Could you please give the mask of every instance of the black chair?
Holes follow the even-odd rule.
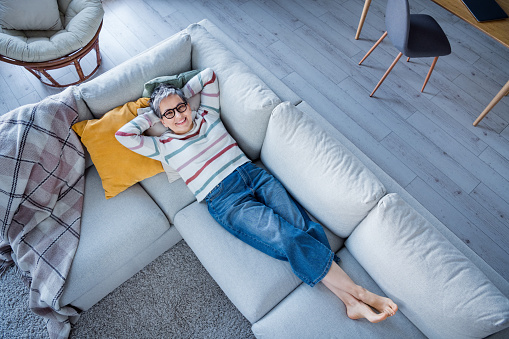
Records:
[[[447,37],[438,23],[431,16],[423,14],[410,14],[408,0],[388,0],[386,10],[385,21],[387,30],[382,36],[367,53],[359,63],[359,66],[383,40],[388,35],[392,43],[400,52],[370,95],[370,98],[379,87],[396,64],[403,54],[408,57],[407,62],[410,58],[429,57],[434,57],[433,61],[421,90],[423,92],[439,57],[447,55],[451,53],[451,48]]]

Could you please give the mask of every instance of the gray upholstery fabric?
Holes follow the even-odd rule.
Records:
[[[388,0],[387,3],[385,15],[385,23],[388,36],[394,46],[395,47],[406,55],[404,51],[406,47],[408,39],[410,27],[410,14],[408,0]]]
[[[399,310],[429,338],[484,338],[509,326],[509,299],[493,286],[484,274],[424,218],[396,193],[391,193],[382,198],[377,205],[357,227],[346,241],[346,246],[356,259],[386,294],[399,305]]]
[[[63,28],[59,9],[57,1],[53,0],[40,0],[36,1],[30,0],[18,0],[14,1],[4,0],[0,0],[0,27],[10,30],[50,30],[57,31]]]
[[[28,62],[41,62],[56,59],[69,54],[87,45],[92,39],[96,33],[102,21],[104,11],[100,0],[76,0],[70,1],[61,0],[59,3],[59,9],[63,16],[63,21],[64,29],[57,31],[21,31],[0,29],[0,54],[16,60]]]
[[[73,0],[57,0],[59,9],[61,12],[62,13],[66,13],[67,9],[69,5]]]
[[[215,39],[219,41],[224,45],[234,54],[250,68],[252,72],[259,76],[263,81],[266,84],[271,88],[282,101],[288,101],[295,105],[301,102],[302,100],[298,95],[285,84],[275,75],[245,50],[235,41],[231,39],[228,35],[208,20],[204,19],[197,24],[205,28],[208,32],[212,34]]]
[[[210,216],[206,204],[195,202],[178,213],[175,218],[175,225],[186,242],[197,256],[203,265],[225,293],[245,317],[252,323],[258,320],[276,305],[302,282],[294,275],[288,262],[276,260],[239,240],[229,233]],[[332,249],[336,250],[342,245],[342,241],[328,233]]]
[[[306,102],[303,102],[297,106],[303,112],[307,115],[350,151],[370,169],[386,188],[388,192],[393,192],[397,193],[414,209],[423,216],[437,229],[458,249],[484,273],[503,294],[509,297],[509,282],[502,277],[481,258],[474,252],[459,238],[445,226],[432,214],[425,208],[411,195],[378,166],[365,154],[360,150],[349,140]]]
[[[316,122],[290,103],[286,102],[277,106],[272,112],[261,153],[261,158],[263,162],[297,200],[324,225],[340,237],[347,237],[358,224],[376,204],[386,191],[382,184],[371,171],[339,142],[333,138]]]
[[[161,209],[171,223],[173,223],[176,213],[185,207],[196,201],[196,199],[192,193],[185,184],[183,180],[179,179],[171,183],[169,183],[166,173],[160,173],[144,180],[139,183]]]
[[[173,225],[151,244],[139,252],[127,262],[123,265],[114,266],[115,271],[110,271],[108,275],[96,285],[82,294],[72,301],[72,305],[84,311],[89,309],[119,286],[125,282],[137,273],[143,268],[161,255],[176,244],[183,239]],[[70,294],[62,296],[65,298],[69,295],[69,298],[74,297]]]
[[[117,66],[103,74],[99,77],[81,84],[78,88],[80,90],[82,99],[85,101],[95,118],[98,118],[110,110],[127,102],[139,99],[142,95],[145,82],[153,79],[159,76],[178,74],[191,69],[191,40],[188,34],[180,32],[165,40],[142,53]],[[171,62],[168,61],[168,56],[171,56]]]
[[[225,230],[210,216],[206,204],[196,202],[178,213],[175,219],[175,225],[184,239],[210,274],[233,303],[250,322],[256,321],[269,311],[282,299],[298,286],[301,282],[293,273],[288,263],[274,259],[246,244],[236,238]]]
[[[358,320],[352,320],[347,317],[344,305],[337,297],[321,283],[312,288],[304,284],[297,288],[294,292],[279,304],[268,314],[252,326],[253,332],[257,338],[291,339],[318,338],[426,338],[401,312],[381,323],[373,324],[364,319]],[[352,278],[356,282],[376,293],[383,295],[383,293],[362,267],[344,247],[338,254],[341,259],[340,265]]]
[[[189,26],[186,30],[191,36],[193,45],[192,62],[192,69],[212,68],[216,74],[219,82],[221,109],[221,119],[228,131],[237,142],[242,151],[252,160],[257,159],[259,156],[271,112],[281,101],[270,88],[241,61],[221,43],[214,38],[206,29],[199,25],[195,24]]]
[[[169,222],[155,203],[139,185],[135,185],[120,194],[113,199],[106,200],[99,175],[94,166],[86,169],[85,186],[85,195],[82,218],[80,241],[70,271],[62,298],[62,304],[70,303],[106,279],[120,268],[134,260],[138,254],[148,247],[170,228]]]

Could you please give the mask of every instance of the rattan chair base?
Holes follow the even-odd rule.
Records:
[[[102,22],[95,35],[87,45],[80,49],[67,55],[57,59],[41,62],[24,62],[0,55],[0,60],[9,63],[25,67],[28,71],[38,78],[42,83],[48,86],[61,88],[79,84],[87,80],[97,71],[101,64],[101,57],[99,47],[99,34],[102,27]],[[74,64],[79,80],[71,83],[63,84],[58,83],[48,72],[50,70],[56,70]],[[85,75],[80,63],[82,59],[94,49],[96,53],[96,67],[87,75]]]

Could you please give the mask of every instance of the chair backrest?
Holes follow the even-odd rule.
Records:
[[[408,39],[410,24],[410,14],[408,0],[388,0],[386,8],[385,22],[388,35],[392,43],[399,51],[404,53],[407,48]]]

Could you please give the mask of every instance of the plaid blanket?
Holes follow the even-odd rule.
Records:
[[[51,338],[68,338],[70,330],[70,320],[76,320],[79,314],[73,307],[59,305],[59,301],[79,240],[84,187],[84,153],[80,141],[70,127],[78,120],[77,106],[70,87],[59,94],[47,98],[36,104],[23,106],[0,116],[0,274],[11,266],[15,264],[29,286],[29,304],[32,311],[48,319],[47,328]]]

